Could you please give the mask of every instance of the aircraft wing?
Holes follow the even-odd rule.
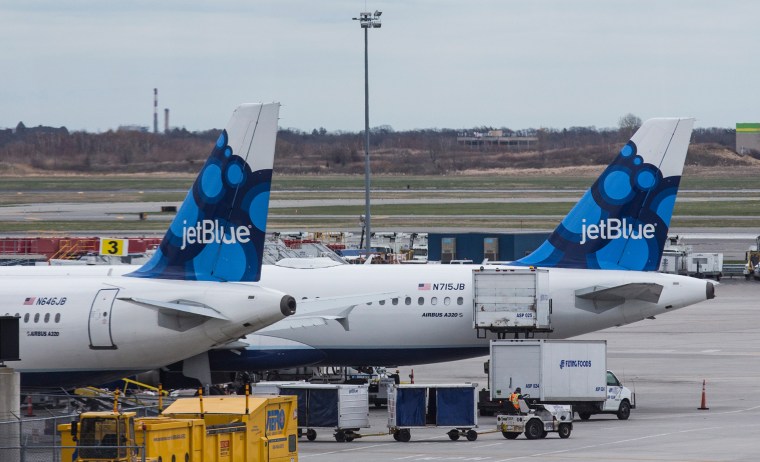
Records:
[[[225,320],[230,319],[218,311],[206,305],[196,303],[183,300],[175,302],[166,302],[134,297],[122,297],[117,300],[126,301],[141,305],[164,310],[170,310],[175,313]]]
[[[347,332],[349,329],[349,315],[356,306],[369,303],[374,303],[396,297],[397,293],[386,292],[355,295],[315,298],[298,300],[298,314],[291,316],[261,330],[261,332],[288,329],[322,326],[326,325],[328,321],[337,321]]]
[[[582,289],[576,290],[576,307],[587,311],[600,312],[610,309],[623,304],[628,300],[639,300],[651,303],[658,303],[663,287],[662,285],[655,283],[630,283],[612,287],[594,286]]]

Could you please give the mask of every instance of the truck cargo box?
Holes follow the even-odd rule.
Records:
[[[489,379],[489,386],[492,400],[505,400],[517,387],[521,387],[521,393],[543,402],[606,401],[606,341],[552,340],[500,340],[491,342],[491,359]]]

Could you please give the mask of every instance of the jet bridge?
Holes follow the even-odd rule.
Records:
[[[531,337],[534,332],[552,332],[551,321],[552,302],[549,295],[549,271],[535,268],[504,269],[500,268],[484,268],[473,270],[474,326],[479,338],[485,337],[486,332],[496,332],[500,338],[505,338],[507,333],[514,333],[516,337],[522,333],[527,337]]]

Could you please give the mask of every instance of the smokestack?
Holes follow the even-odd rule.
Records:
[[[153,130],[154,134],[158,134],[158,122],[157,107],[158,99],[157,92],[157,88],[154,88],[154,109],[153,126]]]
[[[164,110],[164,123],[165,127],[164,129],[164,133],[167,134],[169,133],[169,110],[170,109],[166,108]]]

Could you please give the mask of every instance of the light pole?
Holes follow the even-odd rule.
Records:
[[[368,28],[381,28],[380,16],[383,12],[375,11],[374,13],[366,12],[361,12],[358,17],[354,17],[353,20],[358,20],[362,29],[364,29],[364,44],[365,86],[365,218],[364,225],[366,233],[366,251],[368,259],[371,252],[370,199],[370,168],[369,145],[369,101],[368,78]]]

